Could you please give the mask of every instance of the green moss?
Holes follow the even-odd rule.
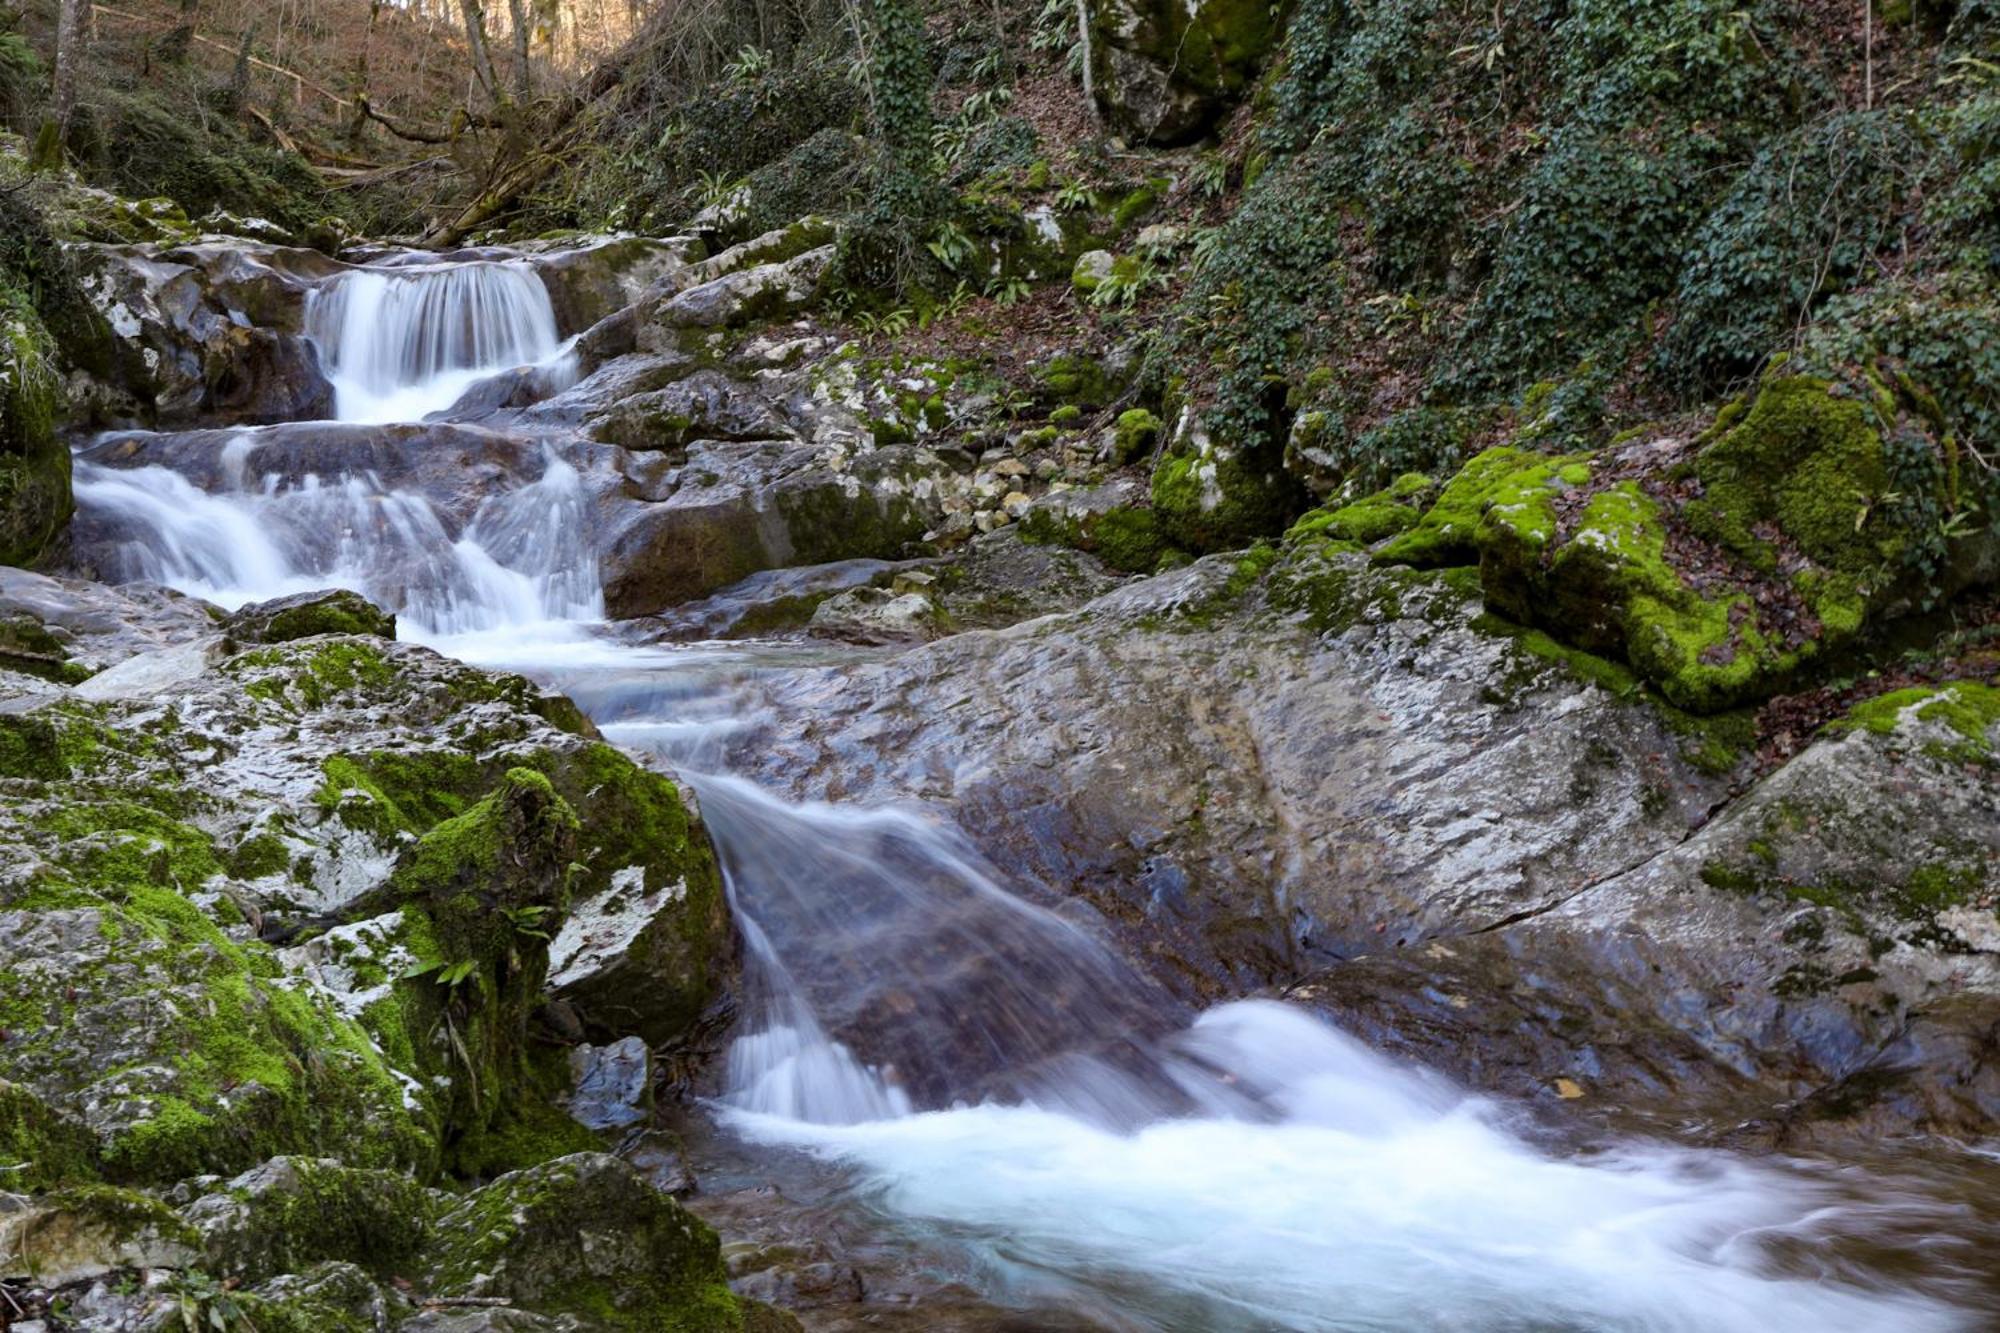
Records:
[[[97,1138],[81,1123],[61,1115],[23,1087],[0,1080],[0,1166],[10,1190],[34,1192],[97,1179],[100,1169]]]
[[[1173,544],[1198,553],[1238,548],[1256,539],[1281,534],[1302,504],[1303,490],[1281,465],[1250,454],[1195,453],[1166,457],[1156,466],[1151,483],[1153,506],[1163,531]]]
[[[1871,424],[1868,407],[1857,399],[1833,396],[1826,381],[1789,376],[1764,383],[1747,414],[1701,454],[1695,465],[1705,493],[1686,507],[1687,518],[1695,529],[1768,573],[1777,569],[1778,552],[1755,531],[1760,524],[1774,524],[1813,561],[1828,569],[1863,578],[1876,573],[1899,556],[1904,538],[1887,523],[1880,503],[1891,489],[1881,438]]]
[[[1478,556],[1478,537],[1486,508],[1503,484],[1510,482],[1521,472],[1547,466],[1543,458],[1511,446],[1499,446],[1473,457],[1447,484],[1417,525],[1380,548],[1375,557],[1378,563],[1432,568],[1474,563]]]
[[[1315,510],[1302,517],[1285,535],[1288,542],[1318,538],[1372,545],[1410,530],[1422,520],[1421,499],[1435,487],[1431,479],[1421,474],[1405,474],[1384,490],[1348,504]]]
[[[1143,408],[1134,408],[1119,414],[1114,427],[1112,459],[1115,465],[1122,466],[1133,462],[1154,448],[1160,436],[1161,423],[1153,413]]]
[[[395,637],[395,618],[384,613],[356,594],[344,593],[322,598],[305,605],[286,608],[271,616],[261,628],[257,638],[262,642],[275,644],[323,635],[365,635],[391,639]]]
[[[73,509],[69,449],[56,438],[54,428],[61,392],[53,344],[30,300],[0,279],[0,564],[27,565],[39,559],[66,524]]]
[[[1110,401],[1113,392],[1102,365],[1094,359],[1080,354],[1062,354],[1034,370],[1034,378],[1045,394],[1059,403],[1067,403],[1085,407],[1101,406]]]
[[[1990,762],[1995,756],[1993,730],[2000,725],[2000,686],[1960,680],[1947,685],[1912,687],[1877,696],[1857,705],[1828,728],[1836,733],[1859,730],[1883,736],[1896,731],[1907,717],[1942,725],[1960,739],[1937,749],[1938,756],[1955,762]]]
[[[1080,420],[1083,414],[1083,409],[1075,404],[1069,403],[1057,407],[1049,413],[1048,420],[1051,425],[1061,427],[1068,427]]]

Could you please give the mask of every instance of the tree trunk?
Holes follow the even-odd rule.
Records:
[[[192,45],[197,25],[201,0],[179,0],[177,23],[162,40],[159,50],[163,59],[174,62],[180,62],[185,60]]]
[[[484,11],[481,0],[460,0],[475,77],[491,103],[498,105],[502,100],[500,86],[496,77],[487,40]]]
[[[533,97],[530,51],[531,20],[524,0],[509,0],[510,16],[513,25],[512,40],[515,69],[515,98],[524,104],[531,101]]]
[[[53,121],[58,146],[67,140],[74,120],[79,69],[83,59],[92,0],[61,0],[57,31],[57,55],[54,83]]]
[[[350,142],[358,143],[367,125],[372,44],[383,0],[370,0],[368,22],[363,41],[357,54],[353,79],[352,99],[355,105],[349,131]]]

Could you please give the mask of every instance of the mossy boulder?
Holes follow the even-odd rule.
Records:
[[[1884,502],[1893,488],[1883,444],[1870,405],[1850,396],[1836,396],[1827,382],[1802,375],[1771,380],[1761,387],[1748,409],[1695,462],[1703,494],[1687,506],[1686,517],[1694,530],[1767,572],[1777,570],[1783,554],[1775,538],[1781,538],[1821,568],[1862,579],[1879,580],[1900,555],[1908,538],[1890,523]]]
[[[1148,573],[1157,568],[1168,547],[1158,517],[1149,506],[1146,487],[1129,480],[1116,480],[1094,488],[1055,492],[1036,502],[1019,520],[1021,539],[1033,543],[1054,543],[1093,553],[1113,568],[1128,573]]]
[[[1389,488],[1350,503],[1321,508],[1306,514],[1287,533],[1287,541],[1321,538],[1372,545],[1401,534],[1418,525],[1424,517],[1423,500],[1437,488],[1429,476],[1413,473],[1398,478]]]
[[[1098,99],[1115,125],[1128,134],[1158,143],[1183,143],[1208,130],[1251,83],[1282,30],[1285,5],[1248,0],[1090,0],[1092,38],[1089,51]]]
[[[1213,441],[1204,429],[1184,423],[1176,451],[1159,460],[1151,479],[1152,506],[1168,541],[1189,551],[1210,552],[1241,548],[1258,538],[1280,535],[1306,503],[1304,490],[1271,449],[1253,447],[1226,448]]]
[[[572,1314],[593,1329],[678,1333],[735,1333],[744,1327],[746,1306],[730,1292],[715,1232],[623,1162],[604,1154],[576,1154],[504,1176],[469,1196],[440,1217],[426,1257],[425,1288],[438,1295],[500,1298],[535,1310]]]
[[[391,1171],[354,1169],[330,1159],[279,1156],[203,1195],[181,1212],[181,1219],[198,1234],[204,1267],[251,1284],[306,1269],[321,1261],[342,1261],[385,1276],[411,1265],[426,1235],[433,1207],[431,1194],[406,1175]]]
[[[0,564],[28,565],[40,558],[63,529],[73,511],[69,450],[55,437],[55,419],[60,397],[60,380],[55,364],[55,348],[32,304],[18,292],[0,288]]]
[[[303,593],[245,606],[231,616],[226,627],[231,636],[245,643],[274,644],[322,635],[365,635],[394,640],[397,620],[360,594],[343,588],[319,592]]]

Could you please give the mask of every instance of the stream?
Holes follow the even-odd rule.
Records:
[[[1977,1245],[1949,1243],[1965,1216],[1946,1186],[1860,1166],[1701,1152],[1637,1141],[1560,1146],[1516,1109],[1389,1060],[1299,1008],[1255,998],[1192,1014],[1044,887],[1007,882],[937,808],[790,802],[730,771],[728,736],[757,710],[761,679],[870,651],[810,644],[673,644],[645,624],[607,622],[585,485],[607,449],[552,431],[482,424],[481,447],[513,458],[509,488],[462,495],[481,478],[428,481],[420,468],[384,469],[361,447],[343,467],[337,448],[387,423],[443,422],[483,382],[530,366],[543,393],[575,380],[574,353],[541,281],[526,264],[399,255],[328,278],[309,296],[305,323],[331,379],[341,430],[316,425],[310,467],[290,455],[295,426],[186,432],[136,467],[87,444],[75,465],[79,524],[116,555],[113,577],[162,583],[228,607],[329,585],[356,588],[399,614],[401,635],[468,662],[524,672],[572,695],[612,739],[674,771],[697,790],[749,955],[741,1013],[706,1120],[741,1172],[813,1178],[820,1193],[925,1264],[944,1265],[994,1303],[1125,1330],[1936,1329],[1972,1326]]]

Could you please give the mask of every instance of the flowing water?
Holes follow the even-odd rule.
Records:
[[[1007,883],[936,810],[789,803],[724,770],[730,732],[754,714],[758,679],[827,650],[727,645],[641,646],[604,620],[580,456],[559,440],[537,441],[539,465],[458,516],[436,495],[388,484],[366,467],[329,475],[282,472],[254,431],[223,434],[204,489],[167,467],[78,462],[79,521],[105,534],[114,575],[162,582],[227,605],[328,585],[355,587],[399,611],[404,634],[471,661],[529,671],[570,691],[612,737],[672,765],[697,787],[752,959],[741,1028],[730,1049],[716,1112],[728,1130],[766,1154],[809,1153],[839,1167],[850,1203],[921,1243],[950,1243],[998,1300],[1057,1302],[1113,1327],[1152,1329],[1915,1329],[1973,1327],[1954,1277],[1976,1259],[1949,1251],[1962,1217],[1918,1187],[1851,1168],[1632,1144],[1585,1154],[1534,1146],[1505,1107],[1385,1058],[1292,1006],[1248,1001],[1188,1015],[1042,886]],[[313,297],[308,315],[348,420],[405,422],[445,409],[480,378],[566,356],[545,290],[525,264],[408,264],[344,274]],[[1918,1234],[1942,1251],[1891,1284],[1856,1251],[1907,1252]]]

